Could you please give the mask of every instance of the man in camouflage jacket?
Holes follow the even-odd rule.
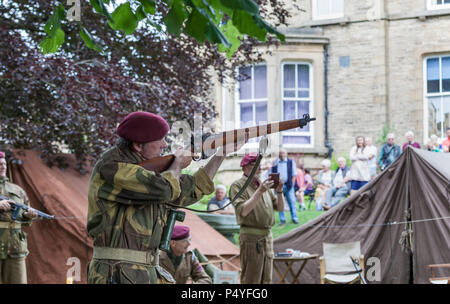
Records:
[[[181,174],[181,170],[189,164],[192,158],[182,151],[176,151],[173,163],[165,172],[159,173],[149,171],[138,165],[144,160],[159,156],[167,145],[165,137],[169,129],[167,122],[160,116],[147,112],[133,112],[122,120],[116,132],[121,137],[116,145],[105,152],[95,165],[90,180],[88,199],[89,200],[87,229],[94,242],[94,256],[88,267],[88,283],[138,283],[143,284],[174,283],[173,278],[159,266],[159,246],[164,228],[166,224],[169,210],[168,202],[174,202],[183,207],[199,201],[203,195],[211,193],[214,189],[213,178],[225,156],[224,151],[233,152],[242,146],[228,146],[212,157],[210,161],[193,175]]]
[[[161,267],[162,267],[170,273],[175,280],[177,284],[185,284],[189,283],[200,284],[211,284],[212,280],[200,264],[199,260],[192,251],[188,250],[191,243],[190,229],[186,226],[175,226],[173,232],[170,243],[170,252],[161,251],[160,262]]]
[[[10,201],[6,200],[0,200],[0,284],[26,284],[27,280],[25,259],[28,254],[27,245],[26,233],[21,230],[22,225],[27,226],[31,226],[31,220],[37,216],[36,212],[32,210],[25,212],[21,210],[17,218],[13,221]],[[0,152],[0,195],[4,196],[19,203],[29,205],[29,200],[24,190],[17,185],[10,182],[6,176],[7,164],[4,152]]]

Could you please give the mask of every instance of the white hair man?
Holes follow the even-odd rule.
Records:
[[[230,201],[226,194],[226,188],[224,185],[220,184],[216,186],[215,191],[215,196],[210,199],[208,203],[207,209],[210,210],[217,210],[216,213],[223,214],[234,214],[234,208],[231,203],[230,205],[229,203]],[[225,209],[221,210],[217,209],[220,209],[227,205],[228,203],[228,205]]]

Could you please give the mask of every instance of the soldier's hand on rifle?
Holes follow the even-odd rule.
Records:
[[[174,155],[175,156],[174,163],[177,167],[178,165],[180,169],[183,169],[187,167],[191,163],[192,159],[192,155],[184,149],[180,148],[179,150],[178,148],[174,154]]]
[[[9,200],[0,200],[0,211],[9,211],[11,208],[11,206],[9,202],[7,201]]]
[[[29,219],[32,219],[37,217],[38,215],[35,211],[35,210],[30,208],[28,211],[24,212],[23,216]]]

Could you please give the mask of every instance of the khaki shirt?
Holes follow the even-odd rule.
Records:
[[[28,255],[26,233],[21,230],[21,228],[0,228],[0,259],[13,258],[20,258]],[[30,205],[29,200],[24,190],[17,185],[12,183],[5,177],[0,177],[0,194],[9,198],[19,203]],[[12,210],[5,212],[0,212],[0,222],[30,226],[32,221],[32,220],[23,216],[24,210],[21,210],[16,220],[12,220]]]
[[[160,255],[160,266],[162,267],[170,273],[176,281],[177,284],[185,284],[189,278],[192,278],[193,283],[200,284],[211,284],[212,280],[211,279],[200,264],[200,262],[192,251],[190,251],[183,255],[180,263],[176,269],[174,264],[169,256],[169,254],[161,250]]]
[[[233,203],[235,207],[237,222],[241,227],[249,227],[261,229],[270,229],[275,223],[274,210],[276,210],[277,203],[277,199],[272,189],[264,192],[261,198],[262,201],[257,202],[253,210],[244,218],[241,214],[244,203],[254,194],[257,189],[256,183],[252,182],[248,186],[242,195]],[[243,186],[248,177],[244,176],[232,184],[230,188],[229,197],[233,198]]]

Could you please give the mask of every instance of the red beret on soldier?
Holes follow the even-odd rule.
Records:
[[[0,152],[0,158],[5,158],[5,153],[1,151]]]
[[[248,153],[246,154],[245,154],[241,161],[240,166],[243,167],[256,161],[258,157],[258,154],[256,153]]]
[[[145,143],[154,141],[162,139],[169,131],[169,126],[165,119],[158,115],[148,112],[140,111],[129,113],[122,121],[121,121],[117,129],[117,134],[121,137],[129,141],[139,143]]]
[[[190,231],[189,227],[185,226],[175,226],[173,230],[173,231],[171,239],[174,240],[180,240],[188,238],[190,235]]]

